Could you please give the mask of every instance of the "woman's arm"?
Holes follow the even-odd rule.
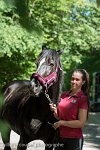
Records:
[[[85,123],[87,119],[87,110],[85,109],[79,109],[79,111],[78,120],[64,121],[66,120],[59,120],[59,121],[54,123],[54,127],[57,128],[61,126],[65,126],[73,128],[83,128]]]
[[[49,103],[51,111],[53,111],[54,116],[58,121],[59,119],[57,112],[57,108],[55,104],[51,103],[50,105]]]

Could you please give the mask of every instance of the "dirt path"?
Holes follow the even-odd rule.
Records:
[[[89,115],[89,119],[86,125],[85,124],[84,133],[85,141],[84,145],[84,149],[82,150],[100,150],[100,113],[90,113]]]

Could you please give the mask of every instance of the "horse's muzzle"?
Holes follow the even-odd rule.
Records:
[[[40,85],[39,81],[38,81],[33,78],[31,81],[31,91],[34,96],[38,97],[42,91],[43,89],[44,88]]]

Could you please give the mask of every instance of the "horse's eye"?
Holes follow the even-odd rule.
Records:
[[[52,66],[54,66],[54,63],[52,62],[49,64]]]
[[[49,59],[48,61],[48,65],[53,66],[54,66],[54,61]]]
[[[54,66],[54,63],[48,63],[49,66]]]

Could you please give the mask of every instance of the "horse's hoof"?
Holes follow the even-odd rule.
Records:
[[[4,150],[11,150],[11,147],[9,146],[5,146]]]

